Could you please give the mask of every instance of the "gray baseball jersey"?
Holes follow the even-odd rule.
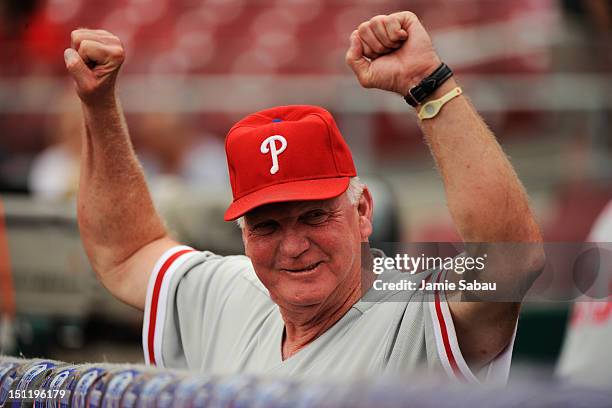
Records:
[[[557,370],[557,375],[562,378],[573,383],[583,384],[593,386],[612,387],[612,351],[610,347],[612,340],[612,302],[598,301],[582,301],[578,298],[573,308]],[[591,231],[588,241],[593,242],[612,242],[612,202],[610,202],[598,218]],[[600,269],[595,285],[612,288],[612,283],[609,279],[612,266],[609,258],[601,258]]]
[[[472,372],[461,355],[450,311],[442,293],[429,294],[423,291],[383,293],[375,302],[359,301],[337,322],[319,337],[288,359],[282,360],[281,347],[284,325],[278,306],[270,298],[267,290],[256,276],[249,258],[245,256],[221,256],[208,252],[197,252],[188,247],[180,246],[167,251],[158,261],[151,276],[147,294],[143,335],[143,345],[146,363],[163,367],[186,368],[214,374],[250,373],[262,375],[308,377],[341,379],[387,373],[406,374],[418,370],[420,374],[446,375],[464,382],[507,382],[513,342],[493,361],[477,373]],[[429,271],[409,277],[420,283],[422,279],[443,277],[442,271]],[[396,272],[403,278],[408,274]]]

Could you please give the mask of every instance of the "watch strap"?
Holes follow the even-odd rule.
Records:
[[[409,90],[408,94],[404,98],[407,103],[414,107],[420,104],[449,78],[453,75],[452,70],[444,63],[441,64],[432,74],[425,78],[417,85]]]

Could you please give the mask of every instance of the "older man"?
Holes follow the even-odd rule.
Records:
[[[431,298],[423,291],[403,298],[380,296],[377,302],[363,300],[361,247],[372,233],[372,196],[358,180],[349,150],[328,111],[312,106],[279,107],[249,115],[231,129],[225,141],[234,200],[225,214],[226,220],[240,219],[246,255],[225,257],[180,246],[170,237],[155,211],[132,147],[115,91],[115,80],[125,55],[119,39],[106,31],[81,29],[72,32],[72,47],[65,51],[65,61],[83,105],[86,127],[78,205],[79,223],[86,251],[101,282],[119,299],[145,311],[143,342],[147,362],[163,366],[192,368],[215,373],[246,372],[276,375],[349,376],[388,372],[439,371],[466,381],[506,377],[520,303],[447,302],[438,294]],[[540,242],[540,236],[522,187],[499,145],[451,77],[452,72],[440,61],[423,26],[413,13],[403,12],[371,18],[352,33],[346,59],[362,86],[396,92],[417,108],[420,123],[444,181],[449,207],[458,231],[465,242]],[[537,243],[510,258],[512,274],[492,277],[517,288],[526,288],[543,261],[541,248]],[[441,271],[429,271],[414,276],[415,281],[441,279]]]

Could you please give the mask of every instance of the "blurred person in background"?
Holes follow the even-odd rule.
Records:
[[[33,197],[40,199],[60,201],[73,199],[78,188],[79,172],[79,160],[81,152],[81,141],[85,131],[79,99],[75,97],[72,90],[62,95],[57,102],[59,113],[50,117],[47,136],[49,144],[33,161],[28,179],[29,189]]]
[[[206,188],[227,189],[226,163],[223,145],[213,135],[203,134],[195,134],[192,122],[175,113],[159,112],[130,118],[133,129],[135,147],[154,197],[166,195],[166,188],[173,192],[175,186],[198,189]],[[59,114],[50,116],[48,130],[48,146],[33,161],[28,179],[29,189],[35,198],[58,201],[73,199],[76,193],[78,185],[82,135],[85,130],[79,100],[71,90],[59,98]]]
[[[612,292],[612,255],[609,244],[612,240],[612,202],[611,200],[599,216],[593,226],[587,241],[592,242],[607,243],[608,246],[599,249],[599,255],[598,272],[589,289],[589,294],[598,295],[598,299],[586,297],[577,299],[573,307],[567,329],[563,348],[557,366],[557,375],[561,380],[576,384],[608,388],[612,387],[612,348],[612,303],[609,299]]]
[[[609,162],[598,162],[594,156],[586,156],[572,173],[579,175],[568,183],[569,187],[566,192],[566,202],[572,201],[581,205],[573,205],[573,211],[559,214],[552,224],[553,231],[563,232],[564,236],[554,232],[549,239],[575,241],[584,239],[588,242],[600,243],[597,273],[586,295],[578,298],[571,309],[562,349],[556,367],[556,377],[569,383],[610,389],[612,382],[612,303],[609,299],[612,292],[612,282],[610,274],[612,270],[612,256],[609,251],[612,240],[612,201],[608,202],[601,211],[602,205],[611,196],[609,184],[596,190],[588,176],[588,166],[598,166],[600,172],[610,172]],[[571,68],[589,72],[606,72],[612,68],[612,48],[610,44],[612,32],[612,4],[606,0],[564,0],[563,4],[570,27],[577,36],[582,47],[575,47],[562,62]],[[597,120],[590,119],[591,129],[593,122],[599,124],[591,133],[581,132],[575,136],[575,143],[594,145],[584,152],[610,151],[612,140],[610,133],[610,110],[602,109],[592,114]],[[594,223],[592,217],[599,212]],[[579,231],[578,235],[572,233],[572,224],[574,232]],[[576,159],[568,163],[577,163]]]
[[[142,114],[132,118],[133,138],[138,154],[154,196],[164,193],[164,189],[176,183],[180,183],[193,190],[210,188],[221,189],[227,189],[226,159],[223,144],[213,135],[196,132],[192,118],[172,112],[157,112]]]

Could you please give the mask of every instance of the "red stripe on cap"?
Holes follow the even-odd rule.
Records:
[[[452,350],[450,344],[450,342],[446,326],[446,324],[441,308],[439,291],[437,289],[435,292],[435,306],[441,333],[446,354],[448,360],[455,375],[461,380],[466,381],[458,366]],[[439,283],[442,273],[442,271],[438,277],[437,282]]]
[[[156,361],[154,353],[154,342],[155,330],[158,306],[158,301],[164,276],[174,261],[182,255],[189,252],[193,252],[193,249],[185,249],[175,253],[166,260],[162,266],[156,278],[151,303],[151,309],[149,321],[149,329],[147,342],[148,346],[149,358],[151,364],[156,365]]]

